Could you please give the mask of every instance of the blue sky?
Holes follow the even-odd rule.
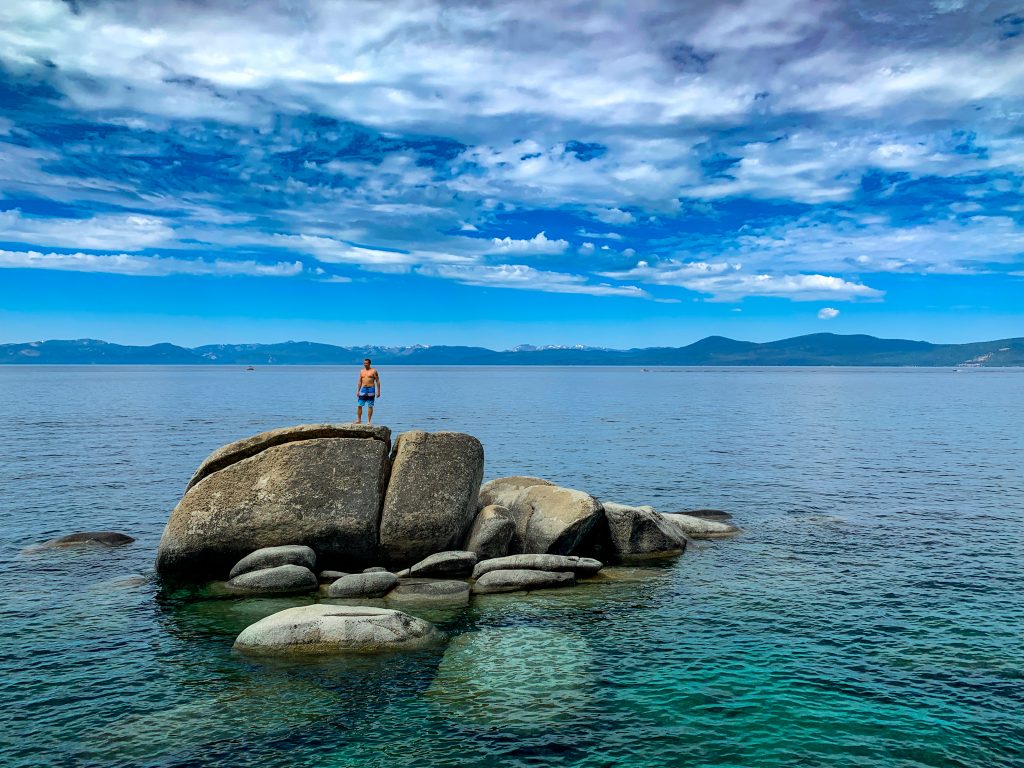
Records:
[[[818,0],[567,2],[133,2],[18,0],[0,5],[0,342],[89,336],[126,343],[313,340],[344,344],[588,344],[602,346],[682,345],[713,333],[758,341],[818,331],[963,341],[1024,335],[1024,8],[998,2],[830,2]]]

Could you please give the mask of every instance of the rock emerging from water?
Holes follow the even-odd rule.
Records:
[[[118,547],[134,542],[134,538],[122,533],[111,531],[90,531],[86,532],[77,532],[53,539],[37,546],[41,548],[59,548],[86,545],[98,545],[110,547]]]
[[[305,567],[311,571],[315,569],[316,555],[311,548],[301,545],[284,545],[282,546],[262,548],[245,556],[231,569],[229,576],[233,578],[248,572],[285,565],[296,565]]]
[[[614,552],[621,558],[678,555],[686,549],[687,537],[681,526],[675,524],[649,506],[636,507],[610,502],[603,502],[604,510],[609,539]]]
[[[567,555],[571,553],[599,520],[603,512],[600,502],[591,495],[577,490],[547,485],[533,485],[520,492],[510,508],[516,527],[511,546],[512,553],[541,553]]]
[[[389,434],[385,428],[363,431],[329,425],[312,425],[258,435],[220,449],[202,464],[168,521],[158,549],[157,569],[161,574],[196,579],[224,574],[239,558],[258,549],[289,544],[303,544],[313,548],[321,561],[368,564],[375,559],[377,524],[387,481]]]
[[[477,554],[470,551],[447,551],[431,555],[407,569],[409,576],[418,577],[469,576],[477,562]]]
[[[551,571],[565,571],[581,577],[589,577],[598,573],[603,567],[603,563],[595,559],[575,556],[547,555],[529,555],[523,554],[491,559],[479,562],[473,572],[473,578],[478,579],[487,573],[497,570],[528,570]]]
[[[568,571],[516,570],[493,570],[481,575],[473,585],[472,592],[476,594],[482,594],[537,590],[550,588],[575,586],[575,577],[573,573]]]
[[[383,571],[369,573],[351,574],[343,577],[332,583],[328,589],[328,596],[332,598],[381,598],[388,594],[398,583],[398,578],[395,574]]]
[[[463,606],[468,605],[470,597],[470,586],[467,582],[454,580],[408,579],[402,579],[397,587],[386,596],[389,603],[393,602],[403,604],[432,606],[436,605],[447,606]]]
[[[686,536],[695,539],[710,539],[731,537],[739,533],[740,529],[730,523],[683,514],[667,513],[661,513],[663,518],[679,528]]]
[[[287,564],[243,573],[229,580],[228,587],[233,591],[251,594],[300,594],[312,592],[318,588],[319,582],[314,572],[305,566]]]
[[[436,641],[440,637],[435,627],[429,622],[392,609],[322,604],[290,608],[271,615],[246,628],[237,637],[233,647],[244,653],[260,655],[271,654],[296,654],[305,655],[343,653],[364,653],[418,649]]]
[[[254,592],[308,588],[309,576],[318,572],[331,597],[376,599],[395,591],[398,578],[481,578],[493,570],[562,572],[585,578],[602,568],[600,560],[578,557],[597,554],[601,561],[614,562],[635,557],[679,555],[689,538],[714,538],[736,534],[739,528],[721,519],[660,513],[650,507],[603,503],[592,495],[531,476],[500,477],[482,485],[484,451],[478,439],[464,433],[410,431],[398,436],[391,451],[391,433],[385,426],[314,424],[269,431],[231,443],[213,452],[196,471],[167,523],[157,553],[157,570],[163,576],[194,581],[231,578],[232,590]],[[95,541],[112,546],[132,540],[119,533],[78,533],[52,542],[53,547]],[[455,586],[432,587],[405,585],[400,594],[408,595],[465,591]]]

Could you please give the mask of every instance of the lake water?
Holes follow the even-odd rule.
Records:
[[[410,655],[297,662],[255,662],[232,653],[233,638],[246,624],[303,599],[199,599],[161,592],[151,566],[162,527],[196,465],[214,448],[240,437],[287,424],[352,419],[356,371],[319,368],[9,367],[0,369],[0,659],[0,764],[7,766],[859,766],[1024,766],[1024,370],[713,369],[519,368],[385,368],[377,419],[397,431],[413,428],[470,431],[486,445],[486,477],[531,473],[623,503],[650,503],[667,512],[703,507],[727,509],[745,532],[735,540],[698,543],[678,560],[575,589],[477,600],[468,610],[423,612],[450,635],[447,646]],[[115,529],[139,539],[125,548],[22,552],[33,543],[82,529]]]

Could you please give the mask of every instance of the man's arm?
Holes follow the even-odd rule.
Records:
[[[381,386],[379,373],[375,369],[374,374],[374,379],[376,383],[376,397],[381,397]]]
[[[362,380],[362,376],[358,374],[357,379],[357,397],[361,394]]]

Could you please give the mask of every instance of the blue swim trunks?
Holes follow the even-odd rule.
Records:
[[[357,400],[357,405],[361,407],[364,406],[373,407],[375,398],[375,388],[372,386],[365,386],[360,388]]]

